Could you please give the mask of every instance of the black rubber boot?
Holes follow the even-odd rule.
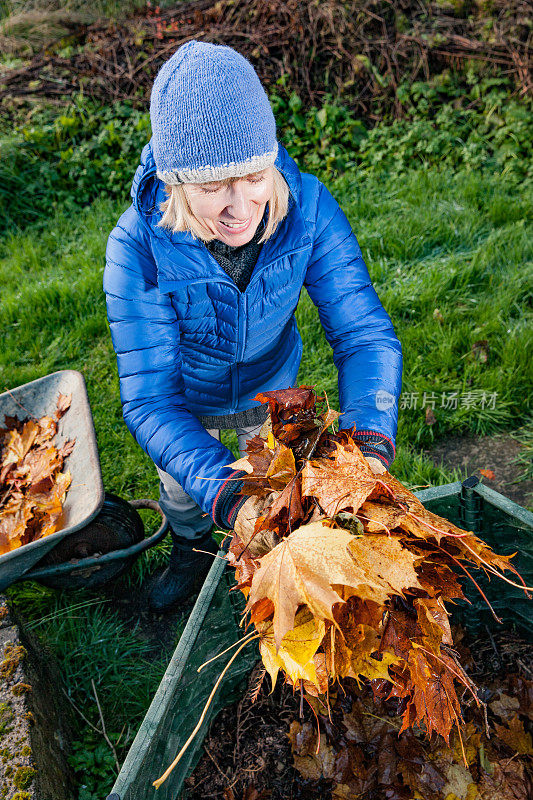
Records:
[[[200,539],[188,540],[179,537],[171,530],[173,545],[168,566],[157,579],[150,592],[149,603],[151,610],[158,613],[162,613],[184,602],[200,588],[213,562],[213,556],[204,553],[194,552],[193,547],[216,554],[218,548],[210,532]]]

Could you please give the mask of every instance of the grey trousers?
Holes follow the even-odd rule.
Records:
[[[205,513],[197,503],[187,494],[179,483],[170,475],[161,469],[157,468],[160,479],[160,506],[174,532],[179,536],[190,540],[194,540],[202,537],[211,529],[213,522],[209,514]],[[262,424],[254,426],[235,428],[238,437],[239,451],[243,456],[247,440],[258,434],[261,430]],[[220,440],[220,431],[216,429],[207,429],[208,433],[216,439]]]

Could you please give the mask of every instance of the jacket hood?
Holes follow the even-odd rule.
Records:
[[[162,215],[159,206],[167,197],[163,182],[157,177],[156,168],[152,147],[152,139],[151,139],[143,148],[139,165],[136,170],[130,192],[134,207],[150,227],[155,235],[165,237],[169,236],[170,232],[156,226]],[[293,202],[300,206],[302,189],[301,173],[296,163],[289,155],[284,146],[278,143],[278,153],[275,165],[284,177],[288,185],[290,194],[289,208]],[[187,237],[190,235],[185,233],[181,236]]]

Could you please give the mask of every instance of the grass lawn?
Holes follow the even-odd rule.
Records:
[[[409,486],[445,483],[463,476],[436,468],[419,454],[420,448],[448,432],[470,431],[484,433],[524,425],[530,417],[533,260],[530,193],[496,176],[427,168],[390,179],[385,173],[344,175],[328,186],[345,210],[358,237],[376,289],[393,322],[404,351],[403,405],[409,406],[400,410],[396,460],[391,471]],[[102,281],[107,236],[126,205],[99,199],[76,216],[58,214],[46,223],[0,240],[0,325],[4,336],[0,360],[0,391],[60,369],[75,368],[85,375],[95,423],[105,488],[126,498],[157,495],[157,477],[151,461],[134,442],[122,420],[115,361],[107,326]],[[9,590],[60,659],[69,696],[95,725],[99,718],[90,680],[94,677],[109,732],[120,738],[119,755],[130,742],[165,665],[133,632],[126,630],[108,604],[89,594],[62,595],[30,583]],[[305,345],[299,380],[327,391],[331,406],[338,407],[335,369],[313,305],[304,292],[298,310],[298,321]],[[75,762],[88,783],[79,800],[101,796],[113,783],[113,760],[106,748],[97,752],[100,739],[87,728]],[[134,585],[156,564],[164,561],[168,543],[143,557],[128,580]],[[442,398],[457,392],[458,409],[441,408]],[[434,424],[427,425],[424,392],[426,405],[435,401]],[[108,775],[107,783],[91,784],[91,774]],[[95,755],[91,766],[82,762],[91,745]],[[226,442],[236,444],[230,433]]]

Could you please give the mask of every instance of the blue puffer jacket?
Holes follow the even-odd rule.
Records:
[[[276,162],[290,189],[289,213],[271,238],[264,243],[248,287],[242,294],[210,253],[204,243],[183,232],[174,234],[155,225],[161,218],[159,204],[166,199],[149,144],[144,147],[131,189],[132,204],[122,215],[108,238],[104,282],[112,340],[117,356],[124,419],[133,436],[157,465],[174,477],[205,511],[210,513],[222,479],[231,474],[226,465],[235,460],[231,452],[207,433],[195,416],[218,415],[252,408],[257,392],[288,387],[296,382],[303,345],[293,316],[304,285],[317,309],[338,370],[342,428],[353,427],[382,434],[394,448],[402,367],[401,345],[372,285],[356,239],[342,210],[324,185],[313,175],[302,173],[281,144]]]

